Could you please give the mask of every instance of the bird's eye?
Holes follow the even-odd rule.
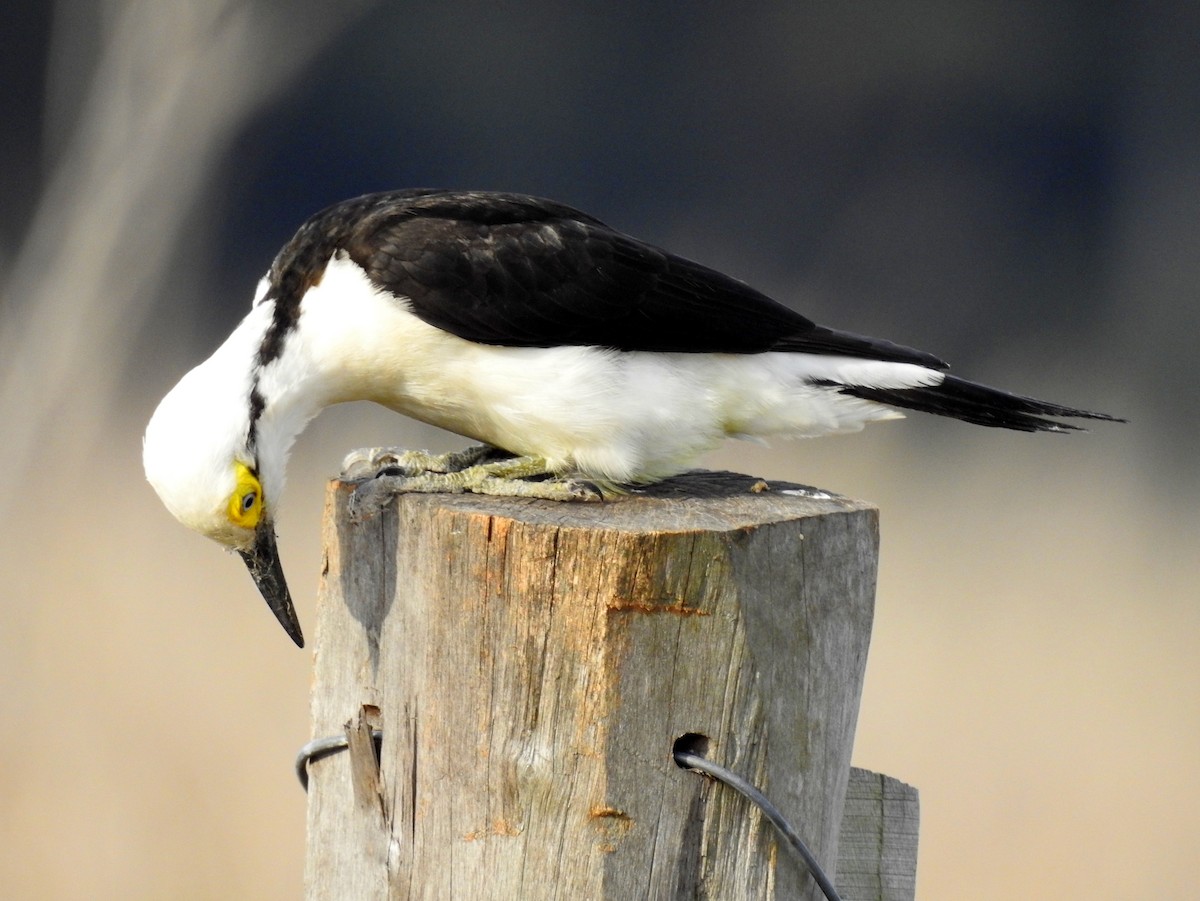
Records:
[[[235,488],[228,500],[228,517],[232,524],[241,528],[252,529],[257,528],[262,512],[262,489],[256,474],[249,466],[239,462],[235,464]]]

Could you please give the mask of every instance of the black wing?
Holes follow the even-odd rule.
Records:
[[[314,217],[298,234],[339,233],[337,243],[379,285],[409,301],[413,313],[432,325],[474,342],[511,346],[591,345],[630,351],[753,353],[774,350],[850,355],[946,368],[935,356],[883,341],[826,329],[737,280],[613,230],[596,219],[564,205],[523,195],[476,192],[407,191],[367,196],[340,204]]]

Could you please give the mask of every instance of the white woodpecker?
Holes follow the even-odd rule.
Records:
[[[468,453],[448,462],[419,458],[433,473],[418,473],[407,457],[387,482],[389,490],[463,490],[557,498],[597,498],[626,485],[652,482],[683,471],[726,438],[810,437],[859,430],[868,422],[901,417],[907,408],[986,425],[1029,431],[1063,431],[1079,428],[1047,417],[1115,420],[1109,416],[1002,392],[949,374],[940,358],[896,344],[821,327],[740,281],[620,233],[586,214],[555,202],[517,194],[411,190],[367,195],[334,205],[310,218],[279,253],[259,285],[250,312],[214,354],[182,378],[157,407],[144,436],[146,476],[175,518],[241,555],[269,606],[297,646],[304,642],[278,556],[273,525],[291,445],[310,419],[330,404],[366,399],[509,453],[504,460]]]

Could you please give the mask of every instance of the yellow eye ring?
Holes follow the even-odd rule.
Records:
[[[263,505],[261,484],[252,469],[238,461],[235,465],[235,489],[228,499],[227,513],[230,522],[241,528],[254,529],[260,520]]]

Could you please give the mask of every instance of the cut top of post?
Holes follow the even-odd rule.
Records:
[[[876,511],[872,504],[800,484],[764,479],[732,472],[696,470],[636,489],[613,500],[596,503],[549,502],[529,499],[486,497],[468,494],[438,496],[438,505],[467,511],[508,516],[524,522],[578,528],[600,527],[624,531],[671,532],[715,530],[725,531],[839,512]]]

